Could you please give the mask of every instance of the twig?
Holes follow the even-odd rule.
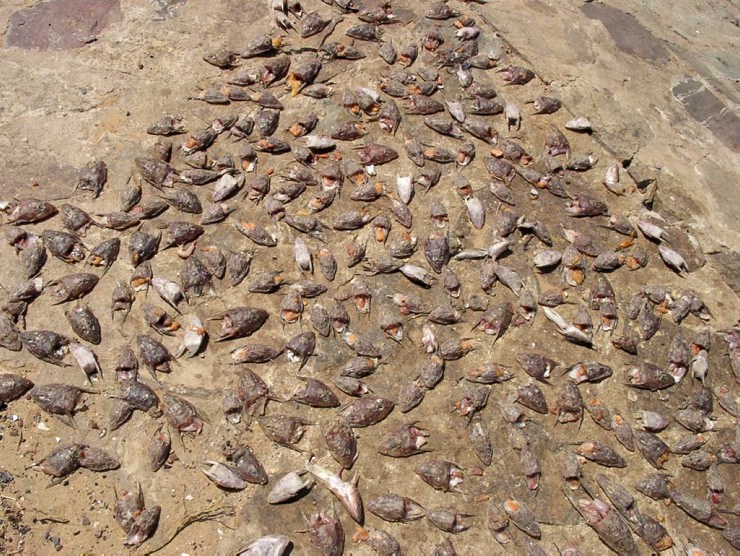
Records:
[[[145,552],[146,556],[153,554],[161,550],[167,546],[186,528],[195,523],[206,521],[218,520],[224,517],[233,517],[236,509],[232,506],[217,506],[213,503],[200,510],[187,514],[181,519],[179,523],[164,541],[154,548]]]
[[[43,517],[35,517],[33,520],[43,524],[52,523],[66,524],[70,523],[70,520],[62,518],[56,517],[38,508],[35,508],[32,510],[41,515]]]
[[[17,422],[18,424],[18,442],[16,446],[16,452],[18,452],[19,451],[24,440],[23,431],[24,423],[22,418],[19,418]]]
[[[343,21],[343,17],[339,16],[334,18],[333,18],[331,22],[328,26],[326,31],[325,31],[321,41],[319,44],[320,49],[326,41],[331,35],[334,31],[337,25]]]
[[[50,517],[46,517],[34,518],[40,523],[45,524],[52,523],[65,524],[69,524],[70,520],[66,519],[53,517],[49,516]]]

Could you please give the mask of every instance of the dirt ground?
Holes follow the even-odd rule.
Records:
[[[634,273],[623,267],[608,276],[617,294],[621,329],[636,327],[624,314],[631,298],[642,286],[660,284],[675,292],[692,288],[712,311],[709,385],[735,387],[723,333],[738,322],[738,210],[738,94],[737,11],[730,2],[610,2],[546,1],[463,3],[450,0],[450,5],[474,16],[481,29],[480,50],[501,53],[499,64],[531,67],[537,77],[523,87],[506,86],[495,71],[474,73],[523,109],[522,129],[510,133],[536,157],[549,125],[585,115],[593,124],[594,134],[567,133],[573,154],[592,153],[599,161],[589,173],[572,174],[571,193],[587,193],[607,201],[611,213],[638,217],[646,204],[661,214],[692,271],[679,277],[664,266],[654,244],[641,237],[634,244],[650,253],[648,266]],[[104,372],[71,428],[22,398],[0,411],[0,553],[125,554],[124,535],[112,516],[115,492],[141,485],[148,505],[162,505],[159,530],[135,552],[170,554],[231,554],[248,540],[267,534],[288,534],[297,554],[310,554],[305,517],[332,507],[333,496],[318,486],[292,504],[272,506],[265,500],[276,477],[302,468],[310,452],[326,467],[336,471],[320,431],[334,421],[336,411],[270,401],[267,414],[299,415],[311,422],[297,452],[270,442],[256,424],[228,424],[220,410],[224,391],[235,387],[240,368],[230,365],[229,352],[246,341],[212,342],[199,357],[180,360],[155,388],[185,396],[208,418],[201,435],[173,439],[174,462],[154,474],[147,466],[146,443],[164,421],[139,412],[119,430],[107,431],[110,396],[118,393],[113,369],[121,349],[149,330],[142,317],[140,292],[125,325],[108,318],[111,288],[133,272],[124,246],[131,233],[92,228],[83,240],[89,248],[117,234],[123,241],[121,256],[86,300],[102,322],[103,344],[94,348]],[[27,12],[36,2],[10,0],[0,5],[4,44],[0,64],[0,198],[33,197],[74,204],[93,214],[118,210],[120,191],[135,174],[133,160],[156,141],[144,130],[164,114],[179,115],[188,131],[200,130],[224,113],[252,113],[253,103],[214,106],[187,98],[222,81],[226,72],[204,62],[201,57],[222,47],[238,50],[273,24],[266,1],[127,0],[102,2],[51,0],[49,12]],[[688,375],[681,384],[658,393],[631,389],[624,385],[627,366],[644,359],[664,366],[669,343],[679,331],[689,339],[707,325],[690,315],[679,328],[666,315],[657,334],[634,357],[615,349],[604,332],[595,334],[595,351],[566,343],[540,311],[533,322],[510,328],[494,347],[482,333],[469,331],[481,314],[468,310],[459,324],[433,327],[439,339],[472,336],[479,349],[447,365],[444,381],[407,415],[394,410],[386,420],[368,429],[356,429],[360,456],[354,467],[364,502],[391,491],[411,497],[427,509],[445,507],[469,514],[466,531],[450,536],[426,521],[391,525],[366,511],[367,529],[383,529],[397,538],[407,554],[429,554],[447,537],[460,554],[524,553],[524,534],[511,525],[514,541],[503,549],[485,527],[488,500],[520,499],[532,508],[543,529],[539,546],[549,555],[574,545],[584,554],[603,553],[605,547],[562,496],[561,461],[573,442],[600,439],[616,449],[628,464],[625,469],[606,469],[588,462],[583,480],[596,491],[595,474],[604,472],[630,486],[653,469],[637,452],[626,451],[587,415],[579,427],[525,410],[532,420],[525,429],[544,470],[538,491],[530,491],[508,439],[498,403],[530,380],[514,359],[521,350],[541,353],[560,363],[544,393],[552,408],[565,379],[560,375],[576,362],[593,358],[611,365],[615,374],[604,382],[579,386],[584,399],[598,398],[637,427],[637,410],[675,411],[700,384]],[[404,319],[407,339],[399,345],[385,338],[376,323],[381,311],[396,311],[387,296],[413,290],[434,306],[447,300],[440,280],[425,292],[397,273],[364,278],[373,290],[372,313],[364,316],[347,303],[354,331],[366,332],[381,347],[384,363],[366,382],[375,395],[395,400],[400,387],[419,375],[422,319]],[[455,168],[445,164],[441,183],[424,196],[419,188],[410,206],[414,214],[413,234],[421,241],[435,231],[427,207],[439,200],[449,209],[449,229],[467,249],[490,246],[498,204],[486,186],[489,179],[482,162],[490,147],[476,139],[477,161],[463,171],[487,209],[487,226],[476,231],[454,186]],[[373,44],[356,42],[369,56],[357,62],[335,61],[321,69],[335,91],[330,99],[291,98],[281,85],[273,90],[286,105],[280,129],[312,109],[320,116],[320,131],[348,118],[338,103],[344,86],[377,86],[383,65]],[[298,332],[308,330],[309,299],[302,323],[281,326],[278,314],[285,289],[272,295],[247,293],[248,279],[237,289],[217,280],[214,294],[197,299],[182,312],[199,316],[213,336],[219,325],[206,319],[238,304],[264,307],[272,314],[266,325],[248,341],[280,346]],[[282,268],[290,280],[302,277],[291,257],[294,231],[245,201],[225,223],[207,227],[203,241],[233,251],[250,249],[251,243],[234,229],[236,218],[255,218],[279,236],[277,248],[257,248],[250,274]],[[495,447],[492,465],[482,466],[470,447],[465,419],[451,410],[473,385],[463,380],[466,370],[489,361],[511,366],[516,378],[494,386],[483,413]],[[316,354],[301,372],[283,356],[269,364],[250,366],[278,393],[292,393],[304,375],[328,381],[354,353],[340,339],[318,337]],[[519,177],[513,184],[518,213],[545,223],[562,250],[561,225],[588,232],[600,249],[615,248],[621,237],[595,225],[594,219],[568,219],[562,201],[541,190],[536,197]],[[231,493],[218,489],[200,470],[203,460],[220,460],[226,442],[249,444],[270,475],[270,484]],[[56,486],[33,466],[59,442],[85,442],[116,454],[121,469],[101,474],[81,469]],[[713,553],[733,553],[722,533],[697,523],[675,507],[636,494],[640,509],[664,523],[679,555],[693,544]],[[423,126],[419,116],[406,116],[397,137],[370,135],[401,153],[394,165],[378,166],[378,179],[393,187],[397,175],[418,172],[403,152],[403,137],[415,136],[432,145],[455,145]],[[80,369],[47,365],[27,353],[0,350],[0,371],[22,374],[37,383],[62,382],[83,385]],[[428,454],[397,460],[377,454],[377,443],[400,425],[415,421],[430,433]],[[432,457],[455,462],[467,471],[460,492],[441,493],[424,484],[412,469]],[[517,231],[512,256],[505,259],[535,292],[561,286],[559,272],[535,274],[531,267],[533,249]],[[385,37],[401,45],[433,25],[420,17],[426,2],[392,2],[402,23],[384,27]],[[30,304],[26,329],[48,329],[74,336],[62,310],[45,295]],[[109,181],[97,201],[75,190],[78,169],[94,159],[107,162]],[[337,277],[328,292],[318,300],[328,307],[332,294],[349,290],[355,271],[344,264],[345,247],[355,234],[329,232],[330,246],[340,263]],[[704,497],[706,474],[682,467],[674,454],[664,468],[681,491]],[[704,448],[711,452],[735,439],[737,420],[714,403],[715,425]],[[479,288],[479,262],[451,261],[464,287],[458,308]],[[13,248],[1,242],[0,284],[9,292],[21,281]],[[170,249],[153,259],[154,275],[177,280],[183,261]],[[632,193],[618,198],[600,184],[607,167],[616,161]],[[739,503],[737,468],[724,464],[718,467],[727,487],[721,506],[730,509]],[[534,116],[529,101],[541,94],[561,99],[564,107],[552,116]],[[357,524],[335,503],[347,537],[346,554],[372,554],[369,546],[350,542]],[[166,545],[185,517],[208,509],[221,513],[217,520],[192,523]],[[291,166],[291,155],[260,155],[257,172]],[[50,256],[42,275],[46,281],[78,270]],[[597,274],[590,271],[584,285],[567,291],[571,302],[586,304]],[[154,233],[160,223],[198,219],[171,209],[143,229]],[[327,221],[357,205],[345,195],[318,218]],[[221,136],[209,152],[236,155],[241,145]],[[516,295],[498,283],[489,303],[517,302]],[[686,432],[674,422],[659,436],[669,445]],[[339,13],[317,0],[305,0],[304,8],[334,15]],[[447,95],[462,94],[454,76],[443,72]],[[333,32],[337,41],[355,20],[348,17]],[[59,217],[28,229],[62,228]],[[489,121],[505,136],[507,127],[500,114]],[[174,353],[182,336],[161,339]],[[411,261],[427,267],[421,247]],[[416,66],[430,65],[430,53],[422,53]],[[369,240],[369,257],[384,248]],[[152,290],[145,301],[164,306]],[[193,189],[206,201],[210,186]],[[570,319],[573,304],[557,309]],[[342,155],[354,157],[352,149],[342,144]],[[158,193],[145,184],[145,198]],[[394,221],[390,242],[401,227]]]

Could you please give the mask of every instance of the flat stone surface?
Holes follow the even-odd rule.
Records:
[[[19,10],[11,14],[5,46],[44,50],[61,50],[77,48],[96,40],[101,31],[111,23],[117,22],[121,20],[120,0],[53,0],[46,2],[40,2],[32,7]]]
[[[608,31],[610,36],[620,50],[628,54],[636,56],[646,60],[663,61],[669,58],[668,52],[661,42],[631,14],[605,4],[591,2],[583,5],[581,9],[586,16],[591,19],[597,19],[602,22]]]
[[[736,294],[740,295],[740,254],[736,253],[723,253],[718,255],[715,261],[728,285]]]
[[[740,119],[715,95],[700,82],[688,77],[673,88],[674,95],[694,119],[705,125],[729,148],[736,152],[740,149]]]
[[[75,190],[78,177],[77,168],[48,159],[18,166],[12,165],[5,166],[0,191],[4,197],[15,197],[20,198],[31,197],[51,201],[69,198]]]

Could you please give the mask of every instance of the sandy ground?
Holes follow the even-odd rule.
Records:
[[[547,125],[584,115],[594,123],[593,135],[568,134],[573,153],[593,153],[599,160],[593,171],[578,176],[572,188],[607,199],[611,212],[637,216],[646,202],[666,218],[694,272],[679,278],[662,265],[654,245],[641,238],[636,245],[649,251],[649,266],[635,273],[623,268],[609,276],[621,310],[642,285],[663,284],[675,291],[692,288],[713,312],[710,385],[734,385],[721,333],[738,320],[738,164],[737,87],[740,63],[734,50],[738,21],[730,2],[684,2],[681,10],[669,2],[544,2],[532,0],[466,6],[483,30],[480,47],[502,52],[501,63],[530,66],[538,77],[523,87],[505,87],[498,75],[485,75],[505,99],[519,103],[525,118],[515,137],[534,152],[542,144]],[[235,387],[239,368],[228,365],[230,351],[242,342],[211,343],[203,355],[176,364],[160,388],[183,394],[209,417],[202,435],[174,441],[175,462],[155,474],[146,467],[145,446],[162,421],[139,412],[118,431],[107,432],[109,396],[117,392],[112,370],[120,350],[138,334],[150,332],[142,320],[140,293],[125,327],[107,318],[111,287],[132,273],[125,252],[86,300],[102,321],[104,341],[95,349],[104,372],[71,429],[22,398],[0,413],[3,482],[0,551],[7,554],[55,552],[101,554],[125,553],[123,532],[111,517],[115,491],[141,485],[148,503],[163,506],[159,532],[137,551],[148,554],[169,539],[184,516],[210,508],[223,510],[223,518],[189,526],[162,550],[162,554],[232,553],[237,546],[260,535],[281,533],[292,537],[295,554],[310,553],[303,517],[332,506],[332,495],[317,486],[294,504],[275,507],[265,501],[270,488],[251,485],[237,494],[221,491],[198,470],[203,459],[218,459],[225,442],[249,443],[273,479],[302,467],[310,450],[324,466],[337,470],[321,439],[321,427],[331,423],[335,412],[272,402],[267,413],[300,415],[312,422],[296,452],[269,442],[257,426],[227,424],[219,410],[224,390]],[[9,1],[0,6],[5,46],[0,61],[0,195],[69,201],[92,213],[116,210],[120,191],[134,171],[132,161],[155,141],[144,129],[165,113],[180,115],[189,131],[201,128],[223,113],[250,113],[255,107],[246,103],[220,107],[186,99],[221,80],[222,71],[203,62],[201,57],[224,46],[238,50],[271,23],[265,1],[126,0],[103,3],[111,9],[86,19],[86,2],[61,12],[83,20],[71,35],[51,26],[49,42],[24,46],[20,19],[33,2]],[[468,531],[452,536],[426,522],[389,524],[368,513],[367,525],[394,534],[408,554],[428,554],[447,536],[460,554],[520,553],[524,535],[513,527],[514,542],[503,550],[485,528],[487,499],[519,498],[532,507],[544,531],[539,546],[549,554],[572,545],[591,555],[605,547],[563,499],[560,464],[572,441],[605,439],[627,460],[627,468],[610,474],[629,486],[652,469],[638,454],[625,451],[587,416],[580,428],[534,414],[527,430],[544,470],[538,493],[528,491],[497,404],[528,379],[513,357],[524,348],[543,353],[562,364],[545,393],[552,407],[564,380],[558,375],[569,365],[595,355],[563,341],[540,313],[533,323],[511,329],[492,349],[481,333],[472,334],[482,348],[447,366],[446,379],[407,415],[396,411],[375,427],[358,430],[360,488],[365,501],[390,491],[410,496],[427,508],[446,507],[471,514]],[[374,291],[371,317],[350,308],[353,329],[368,332],[382,347],[385,365],[366,381],[375,394],[395,400],[400,386],[418,375],[420,348],[386,341],[375,324],[379,311],[392,310],[385,296],[400,291],[419,291],[399,274],[367,279]],[[612,365],[616,375],[603,383],[581,386],[584,399],[596,397],[634,423],[635,408],[673,412],[698,385],[689,381],[658,394],[623,387],[624,370],[637,359],[615,349],[600,332],[598,358]],[[485,186],[485,144],[477,141],[478,162],[467,175],[489,209],[487,228],[474,230],[446,169],[442,184],[412,202],[415,236],[425,238],[433,231],[426,204],[440,200],[450,209],[450,227],[467,248],[488,246],[497,203]],[[514,380],[494,387],[483,415],[494,441],[494,462],[476,475],[480,463],[470,449],[464,418],[450,411],[472,385],[461,380],[468,368],[492,359],[517,371]],[[345,85],[377,85],[380,62],[372,45],[357,44],[370,54],[363,61],[326,65],[336,97],[316,102],[275,89],[287,104],[280,127],[314,106],[324,130],[347,116],[335,103]],[[99,475],[83,469],[49,489],[48,477],[29,467],[62,441],[86,442],[117,454],[122,468]],[[186,310],[204,319],[241,303],[268,308],[273,316],[252,340],[278,346],[310,324],[281,326],[277,317],[282,295],[254,294],[216,282],[217,295],[201,298]],[[639,508],[662,521],[681,553],[691,542],[715,553],[733,551],[718,531],[699,525],[676,508],[638,496]],[[589,231],[600,248],[615,248],[616,238],[586,219],[574,222],[552,208],[563,203],[543,191],[535,201],[523,181],[517,181],[517,210],[542,220],[552,232],[562,224]],[[376,446],[391,430],[414,420],[430,431],[430,453],[404,460],[376,455]],[[280,237],[278,248],[258,250],[250,274],[283,266],[290,278],[300,277],[291,259],[292,230],[245,205],[242,213],[256,216]],[[79,369],[46,366],[26,353],[0,352],[0,367],[39,382],[83,383]],[[421,481],[412,468],[431,456],[447,459],[467,469],[463,492],[439,493]],[[328,380],[353,353],[336,339],[318,338],[317,354],[300,374]],[[27,329],[47,328],[73,336],[61,308],[42,295],[28,310]],[[106,160],[109,182],[98,200],[74,193],[77,170],[93,159]],[[282,357],[274,363],[252,367],[278,392],[289,393],[299,384],[296,367]],[[534,276],[529,269],[532,249],[524,251],[517,233],[517,253],[509,263],[542,291],[559,285],[558,273]],[[666,468],[682,491],[704,496],[705,474],[680,467],[679,456],[672,456]],[[385,29],[389,37],[400,43],[428,28],[430,22],[407,16],[421,11],[420,3],[411,2],[398,12],[410,22]],[[666,316],[660,330],[640,354],[659,364],[678,329]],[[636,190],[626,197],[608,196],[599,179],[613,161]],[[716,425],[707,445],[710,452],[735,438],[735,419],[715,405]],[[250,247],[229,221],[206,232],[205,240],[233,250]],[[19,282],[12,247],[0,244],[0,282],[7,290]],[[528,101],[541,93],[561,99],[564,107],[553,116],[532,116]],[[478,263],[454,261],[451,265],[463,282],[464,298],[478,287]],[[182,264],[172,249],[156,257],[153,273],[175,279]],[[434,327],[440,339],[467,336],[479,314],[468,311],[459,325]],[[719,469],[728,487],[722,507],[737,505],[738,470],[726,464]],[[346,554],[371,554],[369,547],[349,542],[356,526],[337,504],[347,538]],[[435,144],[452,145],[421,125],[419,118],[401,130]],[[397,173],[416,171],[403,154],[393,169],[378,168],[379,179],[392,184]],[[51,257],[42,276],[48,280],[77,270]],[[325,299],[354,276],[339,254],[340,271]],[[287,167],[292,158],[261,156],[258,170]],[[406,335],[418,346],[423,319],[406,320]],[[155,232],[157,223],[190,218],[171,209],[143,229]],[[93,227],[84,240],[89,247],[116,234]],[[512,292],[498,284],[491,302],[517,301]],[[691,316],[680,328],[688,339],[704,325]],[[221,137],[211,151],[235,154],[239,147]],[[685,431],[673,422],[661,437],[669,444]],[[440,283],[425,294],[432,304],[446,300]],[[345,196],[331,208],[331,216],[356,205]],[[587,301],[589,281],[569,294],[575,301]],[[587,463],[584,473],[588,484],[603,468]],[[351,237],[347,233],[332,237],[338,254]],[[325,3],[305,1],[304,7],[330,13]],[[61,228],[58,218],[30,229]],[[504,133],[503,116],[495,116],[491,124]],[[180,337],[162,340],[174,352]],[[413,259],[426,265],[420,249]],[[161,303],[151,291],[146,301]]]

